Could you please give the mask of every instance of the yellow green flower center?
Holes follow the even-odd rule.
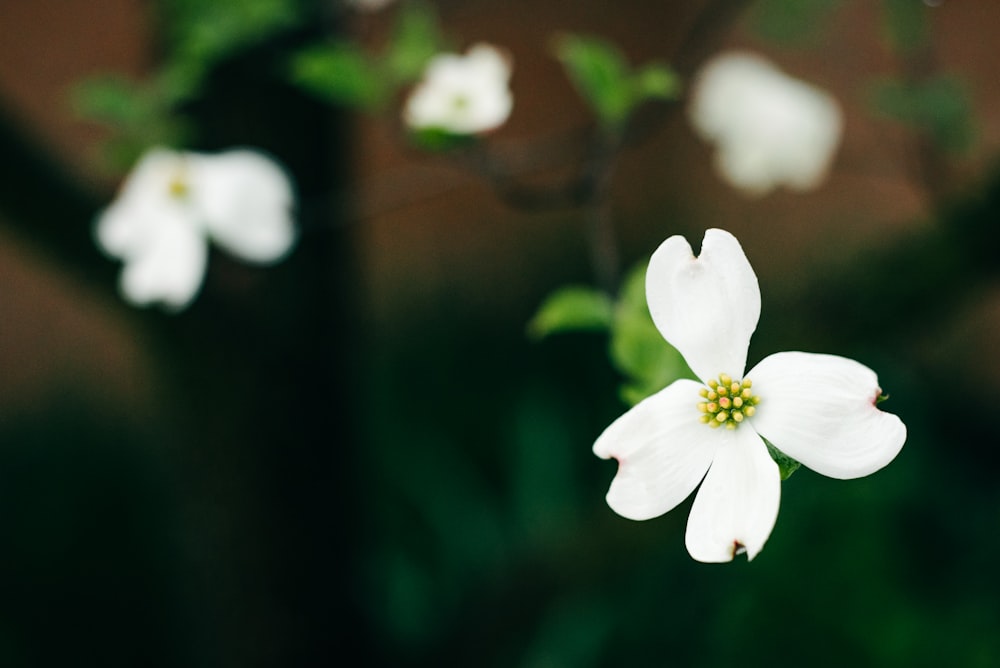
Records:
[[[168,191],[171,197],[181,199],[187,195],[189,191],[189,187],[182,173],[178,173],[172,177],[168,185]]]
[[[718,428],[723,426],[727,429],[734,429],[747,418],[752,417],[761,399],[752,392],[752,381],[748,378],[738,381],[733,379],[727,374],[720,374],[717,380],[713,379],[708,381],[707,387],[701,389],[699,394],[705,400],[697,403],[701,422],[712,428]]]

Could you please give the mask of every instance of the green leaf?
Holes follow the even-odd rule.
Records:
[[[437,16],[429,5],[419,2],[408,2],[401,6],[393,30],[393,34],[384,57],[385,72],[398,84],[406,84],[416,80],[420,77],[427,63],[432,57],[446,49],[446,43]]]
[[[928,8],[924,3],[917,0],[883,0],[883,5],[886,35],[891,46],[897,51],[907,53],[915,51],[927,45],[930,38],[930,32],[927,17]]]
[[[650,316],[645,296],[645,276],[646,264],[642,263],[630,272],[623,283],[615,310],[614,319],[611,330],[610,355],[613,363],[627,378],[620,391],[623,400],[632,405],[665,387],[676,379],[692,375],[679,352],[665,341]]]
[[[876,84],[873,91],[872,100],[877,112],[887,117],[909,125],[927,134],[941,148],[952,153],[960,153],[969,149],[973,143],[975,132],[972,122],[972,107],[967,90],[958,80],[947,76],[940,76],[923,82],[913,83],[894,81],[884,81]]]
[[[388,97],[384,78],[380,75],[377,67],[361,49],[350,43],[335,43],[330,45],[314,46],[297,53],[291,61],[291,74],[293,81],[308,91],[328,101],[346,105],[367,108],[376,107]]]
[[[665,64],[657,63],[649,63],[636,72],[633,81],[637,99],[641,100],[657,98],[668,100],[676,98],[679,94],[681,89],[680,79],[676,73]]]
[[[71,90],[71,101],[75,112],[78,116],[109,128],[111,134],[105,146],[105,157],[110,167],[116,171],[123,171],[129,168],[144,151],[153,146],[174,146],[182,144],[188,129],[172,112],[171,105],[157,86],[136,82],[120,76],[103,75],[85,79],[79,83]]]
[[[639,104],[650,99],[674,99],[680,90],[679,78],[668,66],[657,63],[650,63],[635,72],[631,70],[622,53],[616,46],[599,38],[568,34],[558,36],[554,43],[555,54],[562,63],[570,79],[601,122],[612,129],[620,127]]]
[[[174,0],[169,3],[161,3],[163,23],[167,26],[168,52],[160,79],[165,92],[177,102],[195,96],[214,65],[242,49],[246,49],[296,25],[301,19],[302,13],[297,0],[214,0],[208,3],[201,0]]]
[[[401,6],[389,41],[382,53],[369,53],[360,45],[346,41],[307,48],[295,55],[291,62],[291,75],[294,82],[310,92],[328,101],[365,109],[374,109],[385,103],[397,87],[406,85],[420,77],[429,59],[446,48],[437,17],[427,5],[419,2],[410,2]],[[424,147],[437,150],[453,147],[454,142],[449,138],[431,136],[415,140]]]
[[[150,100],[135,82],[120,76],[110,75],[93,77],[82,81],[72,90],[74,110],[81,116],[110,123],[133,124],[144,121],[150,115]]]
[[[531,338],[540,339],[558,332],[588,330],[606,330],[612,322],[613,308],[610,298],[602,292],[593,288],[578,286],[569,286],[556,291],[546,299],[528,325],[528,331]]]
[[[440,153],[466,148],[475,144],[480,140],[477,136],[466,134],[457,134],[443,128],[430,127],[410,130],[406,138],[416,147],[423,150]]]
[[[620,51],[609,43],[599,39],[574,35],[563,35],[555,41],[555,53],[567,71],[570,79],[601,120],[613,125],[623,122],[632,108],[627,82],[628,66]]]
[[[778,43],[794,45],[803,44],[815,39],[819,31],[829,23],[830,15],[843,4],[843,0],[759,0],[752,7],[750,21],[753,30],[761,37]]]
[[[777,464],[779,468],[780,478],[783,481],[787,479],[801,466],[800,462],[786,455],[778,449],[766,439],[760,438],[764,441],[771,457]]]
[[[189,59],[212,63],[238,50],[259,42],[280,31],[295,25],[301,16],[298,0],[214,0],[208,3],[201,0],[174,0],[165,6],[165,18],[169,27],[168,33],[172,43],[173,57]]]

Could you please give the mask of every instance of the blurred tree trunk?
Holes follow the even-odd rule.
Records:
[[[351,152],[347,117],[305,96],[281,80],[281,53],[322,37],[326,26],[318,19],[301,32],[282,36],[217,68],[202,98],[191,107],[207,151],[250,145],[271,154],[288,168],[296,182],[302,233],[298,247],[283,264],[265,270],[248,268],[214,254],[203,294],[191,310],[174,321],[187,377],[178,380],[181,392],[192,392],[186,405],[194,411],[192,452],[201,452],[210,466],[201,472],[205,504],[217,501],[227,505],[225,554],[214,563],[221,586],[215,602],[223,629],[217,665],[252,666],[334,665],[339,657],[362,656],[366,636],[358,615],[357,560],[360,525],[352,387],[356,382],[353,366],[358,342],[352,286],[356,285],[350,227],[339,223],[346,213],[330,193],[341,192]]]

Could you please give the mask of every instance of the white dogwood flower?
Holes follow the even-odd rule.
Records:
[[[823,475],[843,479],[865,476],[885,466],[899,453],[907,432],[899,418],[875,408],[881,393],[875,372],[854,360],[828,355],[786,351],[768,356],[744,375],[749,341],[758,321],[761,303],[757,279],[738,241],[730,233],[715,229],[707,231],[698,258],[682,236],[669,237],[651,257],[646,276],[647,299],[654,322],[665,339],[679,350],[701,382],[682,378],[636,405],[610,425],[596,440],[593,451],[600,457],[617,459],[620,466],[607,495],[607,503],[619,515],[636,520],[650,519],[673,509],[700,485],[688,519],[685,544],[693,559],[705,562],[729,561],[744,549],[750,559],[758,554],[771,532],[778,513],[780,493],[779,468],[769,454],[764,438],[781,452]]]
[[[798,191],[817,187],[826,176],[841,138],[843,121],[839,106],[833,97],[813,85],[786,75],[765,59],[749,53],[732,52],[718,56],[705,65],[694,80],[689,116],[694,127],[705,140],[715,144],[715,165],[725,181],[753,196],[763,195],[781,184]]]
[[[511,71],[508,56],[489,44],[477,44],[470,48],[465,55],[441,54],[431,59],[425,69],[422,81],[416,86],[406,102],[403,114],[405,123],[414,130],[439,130],[458,135],[468,135],[490,131],[502,125],[510,115],[513,103],[509,82]]]
[[[97,244],[106,254],[124,261],[119,287],[124,299],[138,306],[159,302],[171,310],[183,309],[195,297],[203,281],[210,240],[238,258],[257,264],[270,264],[283,258],[297,240],[292,215],[294,200],[291,182],[282,168],[269,158],[252,150],[235,150],[213,155],[156,148],[146,153],[128,176],[114,202],[98,216],[95,232]]]

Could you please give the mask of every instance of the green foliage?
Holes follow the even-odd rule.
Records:
[[[886,37],[895,51],[902,53],[908,53],[922,48],[928,44],[930,37],[930,31],[927,16],[929,9],[924,3],[916,0],[883,0],[884,22],[886,33]]]
[[[292,81],[304,89],[327,101],[365,110],[377,109],[389,100],[397,88],[411,83],[421,75],[428,61],[436,54],[445,49],[445,41],[436,15],[429,6],[419,2],[409,2],[399,8],[389,42],[380,53],[369,52],[364,46],[349,40],[311,46],[294,55],[290,63],[290,74]],[[427,148],[450,147],[453,142],[448,138],[428,137],[416,139]]]
[[[970,148],[975,135],[972,120],[971,102],[964,86],[956,79],[945,75],[917,83],[887,81],[876,85],[872,98],[876,110],[883,115],[911,126],[927,134],[941,148],[952,153],[960,153]]]
[[[636,107],[643,102],[654,99],[671,100],[678,95],[680,88],[679,78],[668,66],[658,63],[649,63],[637,71],[632,71],[620,50],[610,43],[598,38],[565,34],[555,39],[554,48],[557,57],[563,65],[569,77],[602,124],[613,129],[621,127]]]
[[[444,36],[437,16],[429,5],[419,2],[408,2],[400,7],[393,30],[393,36],[384,54],[384,71],[397,84],[404,84],[412,82],[420,77],[428,61],[436,54],[446,49],[447,41]]]
[[[592,330],[607,330],[612,324],[614,313],[614,307],[608,295],[599,290],[584,286],[569,286],[558,290],[552,294],[543,302],[538,311],[529,323],[528,328],[529,335],[535,339],[540,339],[555,333],[569,331]]]
[[[560,289],[545,300],[528,326],[529,335],[538,340],[554,333],[573,331],[606,331],[610,332],[609,353],[611,364],[627,378],[619,391],[625,403],[633,405],[679,378],[692,375],[679,352],[666,342],[652,321],[645,298],[645,262],[628,274],[618,297],[614,302],[604,293],[594,288],[575,286]]]
[[[469,147],[476,144],[480,139],[475,135],[457,134],[442,128],[429,127],[417,129],[411,129],[407,134],[407,139],[412,146],[430,152],[445,152]]]
[[[104,148],[109,166],[115,169],[126,169],[150,146],[162,145],[167,146],[180,144],[186,134],[185,126],[171,113],[170,103],[156,86],[139,83],[119,76],[105,75],[83,80],[72,89],[72,103],[77,114],[114,130],[114,134]]]
[[[790,477],[801,465],[798,461],[786,455],[782,452],[766,439],[762,438],[768,449],[770,456],[777,464],[779,468],[780,478],[783,481]]]
[[[665,341],[653,323],[645,298],[645,276],[646,264],[642,263],[628,274],[623,284],[615,310],[615,316],[611,331],[610,354],[613,365],[628,378],[620,390],[622,398],[626,403],[633,405],[679,378],[692,375],[679,352]]]
[[[215,0],[209,3],[198,0],[176,0],[164,6],[169,46],[169,54],[163,68],[161,83],[170,97],[182,100],[196,95],[206,76],[215,64],[242,49],[247,48],[297,24],[301,13],[298,0]]]
[[[303,88],[328,101],[361,108],[372,108],[381,104],[388,94],[387,84],[377,66],[361,48],[349,43],[311,46],[295,55],[291,64],[291,79]]]
[[[174,0],[167,11],[168,27],[168,37],[171,43],[171,54],[175,59],[194,60],[205,63],[214,63],[236,51],[247,47],[296,24],[300,12],[297,0],[218,0],[208,3],[197,0]]]
[[[843,4],[843,0],[760,0],[753,5],[750,21],[754,31],[762,38],[784,44],[803,44],[815,39],[820,30],[828,23],[830,15]]]
[[[143,81],[135,81],[119,76],[96,76],[79,83],[72,92],[74,108],[78,115],[106,126],[115,132],[104,148],[107,160],[117,170],[128,168],[147,148],[158,145],[180,145],[187,138],[187,129],[176,112],[178,107],[198,94],[209,72],[220,61],[296,24],[301,14],[298,0],[216,0],[210,3],[197,0],[176,0],[160,5],[166,40],[166,54],[162,66],[154,75]]]

